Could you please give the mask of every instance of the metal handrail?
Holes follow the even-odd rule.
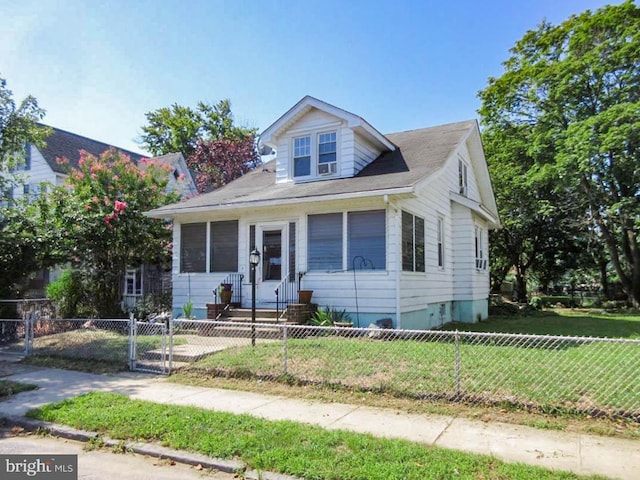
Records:
[[[297,285],[289,272],[275,289],[274,292],[276,296],[276,308],[277,318],[280,319],[286,314],[287,308],[290,304],[297,302],[297,293],[300,288],[300,282],[305,273],[301,272],[297,272]]]

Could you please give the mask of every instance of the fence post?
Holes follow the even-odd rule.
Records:
[[[459,340],[460,338],[458,330],[455,330],[454,338],[455,342],[455,383],[456,397],[460,397],[461,392],[460,385],[460,347]]]
[[[174,321],[173,316],[170,316],[168,320],[169,324],[169,350],[168,354],[169,358],[168,363],[168,374],[171,374],[172,370],[173,354],[173,330],[174,332],[173,326],[174,328],[173,321]]]
[[[32,352],[33,347],[34,327],[34,312],[30,312],[24,317],[25,325],[25,356],[29,356]]]
[[[288,341],[287,343],[288,335],[288,328],[287,324],[284,324],[283,327],[283,374],[286,376],[288,373]]]
[[[135,371],[136,350],[135,346],[136,328],[136,323],[133,312],[129,315],[129,367],[130,371]]]

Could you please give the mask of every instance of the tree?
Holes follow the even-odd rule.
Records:
[[[11,197],[10,193],[21,180],[18,171],[25,159],[25,147],[27,143],[42,145],[44,137],[49,134],[49,129],[36,123],[43,118],[45,111],[39,107],[35,98],[29,95],[16,106],[12,93],[6,86],[6,80],[0,77],[0,297],[11,294],[14,285],[24,278],[41,268],[41,258],[38,251],[46,241],[38,232],[38,219],[42,218],[37,207],[23,202],[16,203]]]
[[[195,109],[175,104],[146,113],[148,125],[142,127],[141,145],[154,155],[157,156],[180,151],[186,159],[195,152],[198,141],[209,142],[225,138],[230,139],[243,139],[247,137],[255,137],[256,130],[240,126],[234,124],[230,100],[224,99],[213,105],[200,101]]]
[[[0,77],[0,194],[5,194],[9,188],[15,186],[16,181],[14,173],[15,169],[20,166],[24,159],[26,143],[31,143],[41,146],[45,137],[50,134],[50,129],[41,126],[36,123],[44,117],[45,111],[39,107],[36,99],[28,95],[17,107],[13,97],[13,92],[6,87],[6,80]]]
[[[202,193],[221,186],[241,176],[257,167],[262,162],[255,147],[253,136],[239,139],[231,139],[225,138],[207,142],[199,140],[195,151],[187,160],[188,167],[196,172],[196,183],[198,192]]]
[[[505,62],[505,72],[500,78],[489,78],[489,85],[480,95],[483,103],[481,110],[482,120],[487,132],[522,130],[527,131],[527,142],[523,149],[533,162],[532,169],[544,180],[561,184],[565,202],[583,206],[582,216],[592,219],[592,227],[605,242],[612,263],[631,304],[640,307],[640,103],[640,11],[630,0],[620,5],[604,7],[593,13],[589,11],[573,16],[556,27],[546,22],[527,34],[511,49],[512,56]]]
[[[185,157],[188,167],[196,173],[196,182],[199,193],[206,192],[223,185],[253,169],[261,163],[255,145],[256,130],[234,125],[230,102],[227,98],[214,105],[199,101],[196,110],[175,104],[168,108],[162,108],[146,114],[149,125],[143,127],[142,145],[155,155],[160,155],[172,152],[181,152]]]
[[[128,267],[137,266],[146,262],[155,263],[166,261],[170,258],[171,238],[170,223],[144,216],[144,212],[178,200],[178,193],[165,192],[168,182],[169,168],[154,161],[143,159],[142,169],[135,165],[129,157],[112,148],[97,158],[82,150],[77,168],[71,169],[66,185],[55,188],[49,197],[50,216],[55,219],[55,227],[65,232],[61,243],[64,256],[74,267],[83,272],[85,287],[95,306],[95,315],[104,318],[120,317],[122,313],[120,306],[124,273]]]

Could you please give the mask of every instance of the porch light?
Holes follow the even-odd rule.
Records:
[[[254,270],[260,261],[260,252],[256,249],[254,248],[250,253],[249,260],[250,264]]]
[[[250,253],[249,257],[249,261],[251,266],[251,283],[252,287],[251,292],[251,303],[252,307],[251,312],[251,339],[252,347],[255,346],[255,336],[256,338],[255,330],[256,308],[256,304],[255,300],[256,294],[256,267],[260,261],[260,253],[255,247]]]

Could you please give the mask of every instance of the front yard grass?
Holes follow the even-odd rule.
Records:
[[[288,421],[268,421],[249,416],[217,412],[191,407],[157,404],[145,401],[131,400],[122,395],[96,392],[33,410],[28,413],[29,417],[98,432],[115,439],[158,442],[171,448],[198,452],[212,457],[241,460],[251,468],[287,474],[309,479],[344,480],[365,478],[373,480],[441,478],[471,479],[486,478],[515,479],[570,479],[603,477],[582,477],[571,473],[552,471],[538,467],[506,463],[489,456],[464,453],[400,440],[383,439],[368,435],[336,430],[332,431]]]
[[[467,331],[551,335],[604,337],[613,338],[640,338],[640,313],[608,313],[601,310],[573,309],[556,309],[532,313],[528,315],[504,316],[491,316],[488,321],[473,324],[459,323],[452,323],[444,326],[442,330],[454,330]]]

